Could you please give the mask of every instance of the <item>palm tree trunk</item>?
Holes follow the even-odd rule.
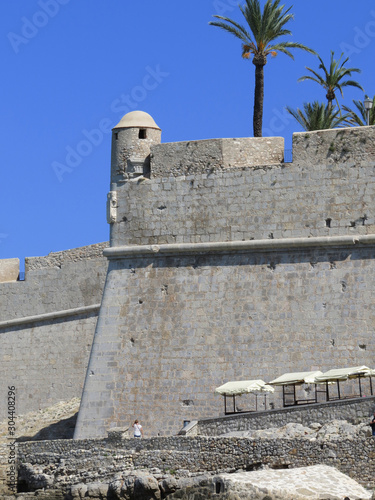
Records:
[[[326,96],[328,103],[328,107],[327,105],[328,111],[332,111],[331,110],[333,106],[333,100],[335,100],[336,96],[334,91],[330,89],[329,89]]]
[[[254,137],[262,137],[263,108],[264,94],[264,64],[257,64],[253,61],[255,65],[255,81],[254,102],[253,125]]]

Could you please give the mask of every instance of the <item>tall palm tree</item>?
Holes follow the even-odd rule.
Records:
[[[242,42],[242,57],[248,59],[253,56],[252,62],[255,66],[255,80],[254,103],[253,125],[255,137],[262,137],[262,131],[264,90],[264,66],[267,64],[267,55],[276,56],[279,51],[294,59],[289,49],[294,48],[298,48],[314,54],[317,54],[313,50],[299,43],[293,42],[283,42],[275,43],[275,40],[282,36],[291,35],[291,31],[285,29],[285,25],[293,18],[293,14],[290,13],[291,7],[285,10],[285,5],[280,5],[280,0],[267,0],[265,4],[262,12],[259,0],[246,0],[245,6],[238,5],[247,23],[247,28],[233,20],[226,17],[215,15],[214,17],[221,21],[211,21],[209,24],[221,28],[239,38]]]
[[[304,130],[309,131],[330,129],[345,125],[348,115],[342,116],[338,109],[327,106],[323,103],[319,103],[317,100],[312,103],[304,103],[303,106],[304,110],[299,109],[295,110],[289,107],[286,108],[289,113],[297,120]]]
[[[348,107],[343,105],[343,109],[348,113],[349,117],[347,121],[348,125],[356,125],[363,126],[367,125],[367,112],[364,105],[362,101],[352,100],[358,111],[357,113]],[[375,95],[373,98],[373,106],[370,111],[369,118],[370,125],[375,125]]]
[[[362,71],[357,68],[345,68],[345,64],[348,62],[349,58],[347,58],[341,62],[344,54],[342,53],[338,60],[334,59],[334,52],[332,50],[331,55],[329,68],[326,67],[320,56],[318,56],[320,63],[319,67],[323,72],[323,76],[312,69],[308,67],[305,68],[315,76],[308,75],[301,77],[298,81],[312,80],[322,86],[325,90],[328,103],[328,107],[332,108],[332,103],[335,99],[339,109],[340,109],[335,92],[339,90],[343,98],[343,88],[350,86],[363,90],[362,86],[357,82],[346,78],[350,78],[352,73],[359,73]]]

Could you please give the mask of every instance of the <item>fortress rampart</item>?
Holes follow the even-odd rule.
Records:
[[[227,167],[221,163],[222,157],[216,147],[216,141],[204,141],[201,164],[190,159],[197,167],[192,174],[185,175],[186,168],[182,165],[178,176],[176,165],[180,165],[180,150],[187,154],[184,143],[151,146],[151,179],[126,182],[118,188],[117,222],[112,229],[113,246],[220,241],[238,241],[256,239],[369,234],[374,234],[374,214],[371,195],[374,191],[375,152],[371,152],[374,147],[375,135],[374,129],[365,127],[360,130],[350,129],[294,134],[293,163],[259,164],[255,166],[249,162],[245,167],[246,156],[242,160],[242,167]],[[209,161],[207,151],[211,145],[211,156],[217,153],[220,157]],[[272,148],[273,138],[266,143]],[[196,145],[195,150],[200,151],[201,146]],[[173,151],[177,156],[177,160],[173,160]],[[165,167],[165,175],[162,168],[163,163]],[[156,162],[156,174],[153,166]]]
[[[111,181],[107,213],[111,229],[109,249],[105,243],[52,254],[46,257],[26,259],[26,281],[17,281],[17,261],[6,262],[11,274],[0,274],[0,294],[1,376],[5,393],[0,408],[4,417],[7,385],[17,386],[18,412],[25,413],[80,394],[86,370],[86,378],[75,438],[103,437],[110,428],[127,425],[139,417],[150,435],[169,435],[178,432],[183,422],[222,414],[222,399],[213,396],[214,388],[229,380],[261,378],[267,381],[284,372],[364,365],[375,367],[375,302],[375,211],[375,127],[366,127],[295,134],[293,138],[293,164],[283,164],[283,142],[281,138],[249,139],[221,139],[160,144],[160,129],[150,116],[136,111],[125,116],[113,131]]]
[[[75,438],[103,437],[109,428],[123,426],[138,417],[153,436],[177,433],[183,421],[218,415],[222,412],[222,401],[213,395],[214,388],[227,381],[260,378],[267,381],[284,372],[362,365],[374,366],[374,232],[375,159],[374,150],[375,128],[364,127],[293,135],[293,164],[274,163],[280,152],[280,139],[267,139],[271,152],[262,163],[262,152],[248,154],[245,147],[258,140],[238,141],[239,156],[230,163],[224,145],[235,144],[235,140],[213,140],[194,143],[152,144],[144,152],[145,165],[136,172],[126,161],[122,173],[112,168],[110,203],[111,245],[104,253],[109,259],[108,275],[87,374]],[[137,142],[148,135],[147,125],[158,127],[151,117],[139,115],[140,123],[128,123],[126,116],[114,130],[118,141],[131,138]],[[118,149],[116,155],[127,153]]]
[[[0,337],[1,343],[0,360],[0,377],[3,383],[0,407],[0,418],[5,419],[7,415],[6,405],[8,386],[15,385],[17,393],[17,413],[22,414],[48,406],[61,400],[67,400],[81,395],[82,388],[93,336],[98,315],[107,267],[106,259],[101,255],[107,243],[99,244],[50,254],[45,257],[27,258],[25,264],[25,281],[12,281],[0,283]]]

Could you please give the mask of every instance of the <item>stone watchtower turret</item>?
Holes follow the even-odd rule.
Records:
[[[129,179],[140,176],[148,177],[150,174],[150,146],[161,142],[161,130],[149,114],[141,111],[134,111],[125,115],[117,125],[113,128],[112,135],[111,177],[111,185],[124,182]],[[112,191],[114,186],[111,186]]]
[[[149,114],[142,111],[134,111],[125,115],[116,126],[112,129],[111,176],[111,189],[108,194],[107,207],[107,220],[109,224],[113,224],[117,221],[118,193],[127,181],[139,177],[150,177],[150,149],[152,145],[161,143],[161,130]]]

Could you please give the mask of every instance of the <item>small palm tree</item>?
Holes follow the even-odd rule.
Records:
[[[299,109],[295,110],[289,107],[286,108],[289,113],[297,120],[304,130],[309,131],[330,129],[345,125],[348,115],[342,116],[338,109],[327,106],[323,103],[319,103],[317,100],[312,103],[304,103],[303,107],[304,110]]]
[[[347,58],[341,62],[343,56],[343,52],[338,60],[334,59],[334,52],[331,51],[330,65],[328,69],[319,55],[318,58],[320,62],[319,68],[323,71],[323,76],[307,66],[306,69],[311,72],[314,76],[309,75],[301,77],[298,81],[310,80],[316,82],[324,88],[326,92],[326,96],[328,103],[328,105],[331,109],[333,100],[336,100],[339,110],[340,109],[335,92],[339,90],[343,98],[343,88],[350,86],[363,90],[360,84],[354,80],[344,79],[351,76],[352,73],[359,73],[362,71],[357,68],[345,68],[345,64],[348,62],[349,58]]]
[[[363,126],[367,125],[367,112],[363,102],[355,100],[353,102],[357,109],[359,114],[354,111],[348,107],[344,106],[343,105],[343,109],[348,113],[348,118],[347,123],[350,125],[356,125]],[[369,125],[375,125],[375,95],[373,98],[373,106],[370,110],[369,117]]]
[[[274,41],[282,36],[292,35],[290,31],[284,27],[294,16],[290,13],[291,7],[285,10],[285,5],[280,5],[280,0],[267,0],[262,13],[259,0],[246,0],[245,6],[239,6],[247,24],[247,28],[231,19],[216,15],[214,17],[220,20],[211,22],[209,24],[220,28],[232,34],[242,41],[242,57],[248,59],[253,56],[252,62],[255,66],[255,80],[254,103],[253,125],[255,137],[262,137],[262,132],[264,89],[264,67],[267,62],[267,55],[276,56],[279,51],[294,59],[289,49],[294,48],[298,48],[314,54],[317,54],[313,50],[299,43],[286,41],[277,43]]]

